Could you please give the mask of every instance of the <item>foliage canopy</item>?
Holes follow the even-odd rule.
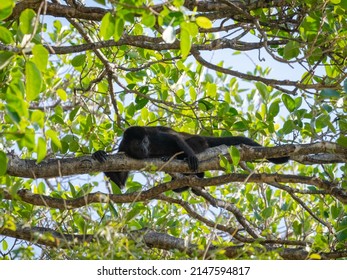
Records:
[[[83,4],[76,0],[2,0],[0,4],[0,121],[0,257],[4,259],[120,259],[255,258],[266,259],[347,258],[347,187],[346,183],[347,139],[346,99],[347,33],[347,0],[291,1],[176,0],[159,2],[143,0],[90,0]],[[89,155],[98,149],[115,152],[124,129],[132,125],[165,125],[180,131],[216,136],[245,135],[267,146],[284,145],[278,148],[251,149],[244,147],[213,151],[208,160],[201,154],[201,166],[207,176],[204,180],[189,176],[170,182],[171,178],[166,172],[188,172],[186,164],[174,160],[164,165],[160,160],[138,161],[119,155],[112,157],[107,166],[98,164]],[[106,168],[136,170],[128,181],[126,193],[97,175]],[[270,156],[291,156],[290,164],[274,165],[262,159]],[[191,185],[201,196],[188,192],[176,194],[171,189]]]

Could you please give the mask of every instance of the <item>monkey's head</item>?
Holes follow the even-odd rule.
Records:
[[[150,143],[147,131],[142,127],[138,126],[133,126],[125,130],[123,137],[122,143],[125,153],[134,158],[141,159],[148,158],[149,152],[149,147]]]

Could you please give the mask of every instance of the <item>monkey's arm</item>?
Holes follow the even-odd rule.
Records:
[[[196,171],[198,168],[199,163],[195,153],[193,149],[188,145],[182,136],[178,133],[174,132],[175,133],[165,133],[165,137],[170,138],[177,146],[179,150],[178,152],[182,150],[187,158],[187,162],[189,167],[192,171]]]

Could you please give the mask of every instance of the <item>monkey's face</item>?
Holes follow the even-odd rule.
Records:
[[[141,159],[148,158],[149,154],[149,146],[150,144],[148,136],[147,135],[142,138],[137,138],[131,139],[127,154],[132,157],[134,158]]]

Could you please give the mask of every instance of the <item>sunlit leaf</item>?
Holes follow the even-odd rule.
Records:
[[[206,17],[200,16],[196,18],[196,22],[199,27],[206,29],[208,29],[212,28],[212,22]]]
[[[20,18],[20,22],[19,26],[21,31],[25,34],[32,34],[34,30],[34,26],[35,22],[34,21],[36,17],[36,14],[34,10],[30,9],[26,9],[21,13]]]
[[[122,37],[124,30],[125,23],[123,19],[119,17],[117,17],[115,22],[115,26],[114,39],[116,42]]]
[[[295,110],[296,106],[295,100],[293,98],[286,94],[283,94],[282,96],[282,100],[285,106],[288,110],[289,112],[293,112]]]
[[[11,15],[14,7],[15,5],[15,0],[1,0],[0,3],[0,20],[4,20],[5,19]]]
[[[191,46],[191,38],[189,30],[187,27],[187,24],[182,23],[181,25],[180,42],[180,46],[182,57],[182,58],[186,58],[190,52]]]
[[[39,95],[41,90],[42,83],[42,79],[41,74],[38,68],[35,63],[31,61],[27,61],[26,64],[25,68],[26,82],[26,96],[28,101],[32,101],[36,99]]]
[[[115,20],[111,13],[106,13],[102,19],[100,27],[100,35],[104,40],[108,40],[109,39],[114,35],[115,29]]]
[[[41,45],[35,45],[32,50],[33,54],[33,61],[40,71],[44,72],[46,70],[48,62],[49,53],[47,49]]]
[[[59,139],[58,134],[56,131],[51,130],[47,130],[46,133],[46,137],[50,138],[55,145],[60,149],[62,148],[62,145]]]
[[[46,140],[41,137],[38,138],[37,153],[37,159],[36,163],[40,163],[46,156],[47,153]]]
[[[235,166],[239,164],[240,158],[240,152],[235,146],[231,146],[229,149],[229,151],[232,161],[233,165],[235,165]]]
[[[0,26],[0,41],[5,44],[8,44],[13,43],[13,36],[11,32],[6,28],[2,26]]]
[[[147,14],[149,15],[144,15],[142,18],[142,22],[145,26],[150,27],[150,28],[154,26],[156,22],[156,17],[152,14]]]

